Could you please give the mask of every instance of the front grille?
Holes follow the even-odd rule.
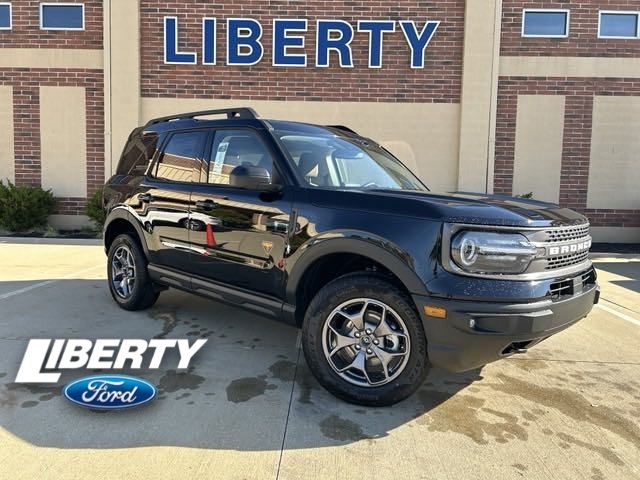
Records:
[[[547,260],[546,270],[551,270],[578,264],[584,261],[588,258],[589,253],[587,250],[582,252],[574,253],[560,256],[550,257]]]
[[[554,282],[550,285],[548,293],[554,300],[564,297],[574,295],[590,288],[596,284],[596,274],[595,269],[592,268],[587,271],[574,278],[570,278]]]
[[[561,242],[578,239],[589,236],[589,225],[580,225],[582,226],[559,228],[558,229],[546,230],[545,232],[547,236],[546,243],[554,243]]]
[[[583,288],[587,288],[591,286],[596,284],[597,277],[595,269],[594,270],[593,268],[588,271],[583,273],[582,276],[582,282]]]

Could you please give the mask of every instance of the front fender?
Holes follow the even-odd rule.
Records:
[[[428,291],[416,272],[411,255],[401,249],[396,245],[381,237],[366,232],[349,230],[326,232],[311,239],[301,246],[291,258],[288,263],[293,265],[289,273],[286,289],[287,302],[295,305],[297,288],[304,274],[313,263],[327,255],[339,253],[348,253],[366,257],[382,265],[398,277],[410,293],[427,295]]]

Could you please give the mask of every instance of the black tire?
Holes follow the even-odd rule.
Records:
[[[380,275],[367,273],[355,273],[343,276],[329,283],[316,294],[306,311],[302,334],[302,345],[306,360],[312,372],[317,379],[329,392],[348,402],[361,405],[378,407],[392,405],[408,397],[418,389],[423,382],[429,370],[426,339],[421,321],[409,296]],[[403,321],[410,340],[409,357],[403,369],[396,378],[381,386],[363,386],[355,385],[341,377],[330,364],[323,347],[323,330],[329,316],[339,306],[350,300],[361,298],[369,298],[382,302],[391,308]]]
[[[155,287],[149,276],[147,268],[147,260],[144,253],[137,240],[129,234],[120,234],[112,243],[109,249],[108,256],[108,263],[107,267],[109,288],[112,296],[116,303],[122,308],[126,310],[133,311],[146,309],[152,306],[157,300],[159,296],[159,292]],[[114,257],[116,253],[124,245],[132,255],[135,268],[135,280],[131,289],[130,295],[126,298],[120,295],[116,290],[113,280],[113,267]]]

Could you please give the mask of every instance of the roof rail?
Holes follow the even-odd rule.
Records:
[[[248,118],[255,119],[260,117],[255,110],[249,107],[240,107],[238,108],[231,108],[207,110],[184,113],[151,119],[147,122],[146,126],[168,121],[184,119],[192,119],[196,117],[219,114],[226,114],[228,119],[235,118]]]
[[[352,129],[346,126],[342,125],[327,125],[327,127],[336,129],[351,133],[355,134],[356,135],[360,135]]]

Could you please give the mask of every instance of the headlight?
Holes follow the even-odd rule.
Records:
[[[535,257],[537,252],[536,247],[531,244],[526,237],[520,234],[501,233],[474,231],[464,231],[459,233],[453,238],[451,246],[451,256],[457,266],[465,272],[474,273],[497,274],[515,274],[524,272]]]

